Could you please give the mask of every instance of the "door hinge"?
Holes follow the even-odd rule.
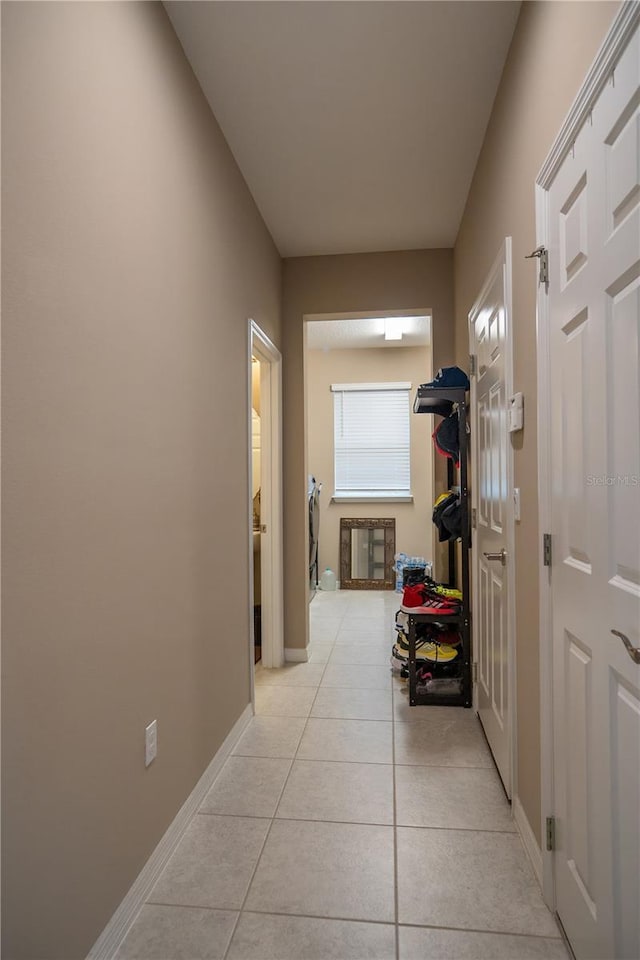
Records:
[[[555,817],[546,817],[546,847],[547,851],[551,851],[555,850],[556,838],[556,824]]]
[[[471,665],[472,669],[472,683],[475,684],[477,683],[477,662],[473,662]]]
[[[549,281],[549,261],[548,250],[542,245],[534,250],[531,254],[525,256],[525,259],[538,258],[539,260],[539,283],[547,284]]]
[[[470,376],[476,376],[477,370],[476,366],[477,362],[476,355],[471,354],[469,357],[469,368]]]
[[[471,511],[471,515],[472,529],[476,529],[477,527],[477,508],[473,507]]]
[[[543,533],[543,560],[544,566],[551,567],[552,563],[552,543],[551,534],[547,533]]]

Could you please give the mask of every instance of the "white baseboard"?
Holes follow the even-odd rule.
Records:
[[[521,837],[541,889],[543,885],[543,865],[542,852],[534,834],[523,807],[518,797],[514,796],[512,803],[512,808],[515,822]]]
[[[112,960],[162,871],[225,762],[253,715],[253,705],[248,704],[179,811],[128,892],[88,954],[87,960]]]
[[[308,662],[308,648],[284,648],[284,652],[285,662]]]

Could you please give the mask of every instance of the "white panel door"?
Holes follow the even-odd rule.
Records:
[[[478,712],[507,794],[511,798],[512,787],[511,670],[513,639],[510,635],[509,594],[513,587],[513,555],[509,545],[510,445],[506,420],[508,385],[511,374],[509,335],[511,275],[511,237],[507,239],[480,296],[469,316],[471,353],[476,356],[476,372],[472,397],[473,420],[472,441],[473,458],[472,467],[473,501],[476,512],[476,527],[473,532],[474,594],[473,638],[474,657],[477,667],[476,703]]]
[[[551,582],[553,630],[554,780],[557,839],[555,866],[557,909],[578,960],[640,957],[640,668],[613,630],[625,635],[633,647],[640,648],[640,153],[640,46],[637,30],[551,185],[548,197],[550,272],[549,284],[552,526],[553,560]]]

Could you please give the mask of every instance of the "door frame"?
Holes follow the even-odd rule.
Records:
[[[554,764],[553,665],[553,613],[551,603],[551,567],[544,565],[543,533],[550,532],[552,514],[551,463],[550,336],[550,315],[546,284],[538,283],[538,273],[536,269],[537,331],[537,425],[538,429],[539,605],[541,779],[541,837],[546,837],[546,817],[554,817],[556,810],[553,768]],[[588,119],[591,109],[640,21],[640,4],[631,0],[623,1],[535,181],[536,245],[548,249],[550,232],[549,213],[549,190],[580,129]],[[542,883],[544,899],[550,909],[555,911],[556,903],[554,854],[542,845]]]
[[[248,494],[247,519],[251,518],[253,509],[252,486],[252,431],[251,372],[252,356],[256,356],[261,364],[261,438],[267,437],[269,443],[261,444],[261,522],[266,528],[261,541],[262,662],[264,668],[281,667],[284,661],[283,609],[283,506],[282,483],[282,356],[271,340],[252,318],[248,320],[247,386],[248,408],[247,426],[248,474]],[[249,522],[249,602],[250,624],[249,636],[251,699],[255,704],[254,677],[253,570],[253,528]]]
[[[304,449],[305,479],[308,475],[309,443],[310,430],[308,420],[308,375],[307,371],[308,345],[307,341],[308,333],[307,322],[326,321],[362,320],[425,317],[429,318],[429,330],[428,361],[425,365],[424,376],[425,382],[434,377],[433,366],[434,342],[433,336],[434,324],[434,312],[432,307],[407,307],[374,311],[346,311],[326,313],[307,313],[303,315],[303,342],[304,420],[305,424],[304,435]],[[431,535],[431,555],[434,577],[441,551],[444,557],[443,545],[439,542],[436,528],[432,526]],[[436,483],[436,461],[441,459],[432,454],[429,472],[431,489],[435,497]],[[308,522],[305,520],[305,533],[306,555],[309,556],[309,535]],[[308,618],[309,596],[309,586],[307,581],[307,647],[309,642],[309,622]],[[325,489],[333,491],[334,478],[332,474],[330,483],[324,481]],[[331,503],[332,493],[327,502]]]
[[[506,551],[510,562],[507,601],[508,700],[509,746],[512,809],[516,815],[518,800],[517,763],[516,643],[515,638],[516,622],[515,599],[516,569],[515,522],[513,492],[514,486],[514,456],[510,436],[507,430],[506,458],[507,488],[505,526]],[[480,306],[498,273],[504,271],[505,309],[505,344],[504,363],[505,401],[513,394],[513,371],[512,261],[512,238],[507,236],[502,244],[472,308],[468,314],[468,340],[470,354],[475,353],[474,323],[480,310]],[[472,570],[472,649],[476,649],[476,631],[479,620],[479,588],[478,553],[474,546],[472,530],[471,566]],[[471,505],[477,516],[478,502],[477,467],[478,439],[472,435],[471,454]],[[474,427],[477,419],[477,379],[473,374],[470,378],[470,401]],[[473,701],[477,708],[477,670],[476,666],[473,694]]]

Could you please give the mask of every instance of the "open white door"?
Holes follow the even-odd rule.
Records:
[[[552,562],[543,586],[542,626],[550,628],[551,644],[542,648],[548,671],[542,677],[552,689],[552,740],[543,745],[551,806],[544,813],[555,816],[555,850],[553,861],[557,911],[578,960],[609,958],[636,960],[640,955],[640,469],[640,45],[637,4],[624,6],[585,86],[581,109],[574,107],[573,120],[539,177],[539,240],[549,251],[549,280],[540,286],[540,391],[549,401],[541,407],[541,446],[548,468],[542,479],[542,518],[551,537]],[[543,712],[549,702],[543,685]]]
[[[469,315],[470,352],[475,358],[476,373],[471,379],[472,437],[472,500],[476,525],[473,531],[473,646],[477,675],[475,698],[477,710],[508,796],[512,797],[515,651],[514,634],[514,544],[512,494],[512,451],[507,426],[507,404],[512,388],[511,297],[511,237],[506,239],[478,299]]]
[[[278,350],[253,320],[249,320],[249,371],[252,356],[258,357],[261,368],[260,388],[261,400],[260,422],[261,491],[260,502],[260,535],[261,597],[262,665],[266,668],[281,667],[284,661],[282,556],[283,544],[282,521],[282,434],[281,356]],[[253,625],[253,571],[251,562],[250,579],[251,621]],[[251,664],[254,660],[253,629],[250,640]],[[254,558],[253,533],[251,530],[250,557]],[[253,515],[253,498],[250,499],[249,516]],[[251,457],[251,442],[249,442],[249,457]],[[251,477],[251,461],[248,472]],[[249,404],[251,422],[251,400]]]

